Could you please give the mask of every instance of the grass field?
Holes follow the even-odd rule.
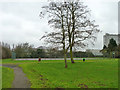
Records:
[[[2,66],[0,66],[0,90],[2,89]]]
[[[112,60],[114,59],[109,60],[105,59],[107,60],[89,60],[85,62],[80,61],[76,61],[76,63],[75,64],[71,64],[69,60],[68,64],[68,68],[66,70],[64,67],[64,61],[43,61],[39,63],[29,63],[19,65],[24,69],[22,70],[26,73],[32,84],[31,88],[40,88],[38,87],[46,88],[44,87],[51,88],[83,88],[81,87],[88,88],[117,88],[118,86],[118,64],[117,60]]]
[[[9,59],[5,59],[1,61],[3,62],[1,63],[6,64],[17,64],[17,63],[19,64],[22,63],[20,64],[27,63],[33,62],[31,63],[35,62],[39,62],[35,60],[15,60]]]
[[[108,59],[92,60],[88,60],[84,62],[81,61],[83,60],[76,60],[74,64],[71,64],[70,60],[68,60],[68,69],[64,68],[64,61],[62,60],[56,61],[58,60],[52,61],[48,60],[46,61],[42,61],[38,63],[38,61],[14,61],[10,59],[6,59],[8,60],[3,60],[4,65],[6,63],[19,64],[20,67],[22,67],[24,72],[27,76],[31,83],[31,88],[118,88],[118,60],[116,59]],[[3,72],[5,72],[4,70]]]
[[[2,88],[11,88],[12,87],[12,83],[14,79],[14,76],[13,69],[5,67],[1,67],[0,68],[2,68]]]

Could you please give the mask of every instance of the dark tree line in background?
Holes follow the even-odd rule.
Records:
[[[33,50],[33,46],[31,45],[28,44],[30,43],[22,43],[24,44],[19,44],[14,47],[13,50],[16,54],[17,59],[18,58],[22,58],[27,57],[27,58],[31,57],[31,53]]]
[[[45,57],[45,51],[43,49],[35,48],[33,47],[35,46],[28,44],[30,43],[21,43],[23,44],[19,44],[14,47],[13,50],[16,54],[16,58],[34,58]]]
[[[6,43],[2,42],[2,44],[0,41],[0,58],[4,58],[3,59],[7,58],[11,58],[11,52],[10,45]]]
[[[62,50],[52,49],[53,48],[46,49],[34,48],[33,45],[29,45],[29,43],[22,43],[17,45],[13,45],[11,49],[10,46],[10,45],[6,43],[1,42],[3,43],[0,44],[0,51],[2,51],[0,54],[2,59],[11,58],[12,52],[15,52],[16,54],[16,58],[40,58],[38,57],[45,58],[64,58],[63,53],[63,51]],[[80,52],[73,52],[73,57],[78,57],[76,58],[85,57],[93,57],[95,56],[91,53],[87,52],[82,52],[78,51]],[[67,53],[67,56],[70,57],[69,53]]]
[[[5,43],[1,42],[3,43],[0,43],[0,55],[3,55],[1,56],[0,57],[4,59],[9,58],[11,58],[11,55],[13,51],[16,53],[16,58],[40,58],[38,57],[45,58],[64,58],[63,53],[63,51],[62,50],[54,49],[50,48],[48,49],[34,48],[33,45],[29,45],[29,43],[24,43],[16,45],[13,45],[14,48],[11,48],[9,44]],[[101,51],[103,53],[103,57],[113,57],[120,58],[120,45],[117,45],[115,40],[113,39],[111,39],[107,48],[105,45]],[[77,51],[73,51],[73,57],[76,58],[91,57],[95,57],[92,53],[88,52]],[[68,56],[70,59],[69,51],[67,54],[67,58]]]
[[[61,50],[51,48],[47,49],[35,48],[31,45],[28,44],[30,43],[22,43],[24,44],[19,44],[15,46],[13,50],[16,54],[16,58],[40,58],[38,57],[45,58],[64,58],[63,53],[63,51]],[[89,57],[87,56],[91,57],[95,56],[93,54],[88,52],[89,53],[85,52],[73,52],[73,56],[76,57]],[[68,57],[70,57],[69,54],[70,53],[67,53]]]

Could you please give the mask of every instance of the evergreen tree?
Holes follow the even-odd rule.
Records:
[[[117,43],[116,42],[112,37],[109,42],[108,47],[109,52],[114,51],[115,51],[115,50],[117,46]]]

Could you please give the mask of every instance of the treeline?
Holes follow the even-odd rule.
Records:
[[[14,49],[15,54],[16,52],[16,58],[39,58],[37,57],[46,58],[64,58],[63,51],[61,50],[50,48],[46,49],[40,48],[35,48],[31,45],[28,44],[30,43],[24,43],[22,44],[18,44]],[[73,52],[73,56],[76,57],[93,57],[94,55],[92,53],[88,52]],[[69,51],[67,54],[68,57],[71,57],[69,55]]]
[[[13,50],[16,54],[16,58],[27,58],[31,57],[31,54],[33,50],[33,46],[31,45],[28,44],[30,43],[21,43],[23,44],[19,44],[14,47]]]
[[[0,58],[4,59],[7,58],[11,58],[11,52],[10,45],[6,43],[2,42],[0,42]]]
[[[12,56],[12,52],[16,53],[16,58],[39,58],[37,57],[46,58],[64,58],[64,55],[62,50],[60,50],[53,48],[55,49],[51,48],[34,48],[34,46],[29,44],[30,43],[22,43],[17,45],[13,45],[12,48],[11,48],[9,44],[2,42],[0,42],[0,58],[4,59],[9,58],[13,57]],[[102,50],[100,51],[103,53],[103,57],[109,57],[120,58],[120,44],[118,45],[117,45],[115,40],[114,39],[110,39],[108,46],[104,46]],[[91,57],[95,57],[94,56],[91,52],[85,52],[77,51],[75,52],[74,50],[73,55],[74,58]],[[70,56],[68,51],[67,55],[68,59]]]
[[[30,43],[22,43],[17,45],[13,45],[12,48],[11,48],[9,44],[5,43],[1,43],[3,44],[0,44],[2,53],[2,57],[3,59],[7,58],[11,58],[12,56],[12,52],[16,53],[16,58],[39,58],[37,57],[46,58],[64,58],[63,51],[61,50],[54,49],[50,48],[46,49],[38,48],[34,48],[34,46],[29,44]],[[82,52],[78,51],[80,52],[73,52],[73,57],[78,57],[76,58],[85,57],[94,57],[94,55],[92,53],[88,52]],[[70,57],[69,52],[67,54],[68,57]]]

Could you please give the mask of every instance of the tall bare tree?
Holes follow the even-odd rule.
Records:
[[[101,30],[98,30],[98,25],[95,25],[94,22],[95,22],[94,20],[90,20],[90,10],[86,7],[88,6],[83,5],[83,3],[78,0],[74,0],[73,2],[72,0],[68,2],[64,2],[64,3],[66,7],[66,15],[65,13],[66,17],[65,16],[66,20],[66,27],[68,32],[69,40],[70,52],[71,62],[74,63],[72,51],[73,47],[82,47],[82,48],[86,46],[88,44],[83,41],[89,40],[89,42],[90,44],[90,41],[92,41],[91,43],[95,44],[94,43],[96,38],[95,33],[97,33]]]
[[[90,10],[86,7],[88,6],[83,5],[83,3],[78,0],[74,0],[76,1],[62,2],[51,2],[48,6],[44,6],[45,11],[42,11],[40,15],[42,17],[47,13],[49,13],[49,18],[48,22],[55,30],[55,31],[43,36],[42,38],[46,38],[45,40],[50,43],[56,44],[56,46],[60,46],[62,45],[64,51],[65,67],[67,67],[66,60],[66,54],[69,49],[70,49],[70,52],[71,62],[74,63],[73,56],[72,51],[73,53],[73,48],[82,47],[86,46],[87,44],[83,41],[90,40],[88,41],[93,40],[92,44],[96,38],[95,33],[99,32],[98,28],[97,30],[98,25],[96,25],[95,26],[94,21],[90,20]]]
[[[49,14],[49,18],[48,22],[55,30],[55,31],[43,36],[41,39],[45,38],[45,40],[48,44],[52,44],[51,43],[58,47],[58,46],[60,47],[62,46],[64,52],[65,68],[67,68],[67,62],[66,58],[67,52],[69,48],[69,46],[66,39],[67,33],[66,34],[65,23],[66,25],[64,18],[65,20],[65,11],[66,7],[65,9],[65,4],[64,4],[61,2],[56,2],[58,3],[52,2],[47,6],[41,7],[45,9],[45,10],[40,13],[40,17],[42,17],[46,14],[44,13],[48,13]]]

